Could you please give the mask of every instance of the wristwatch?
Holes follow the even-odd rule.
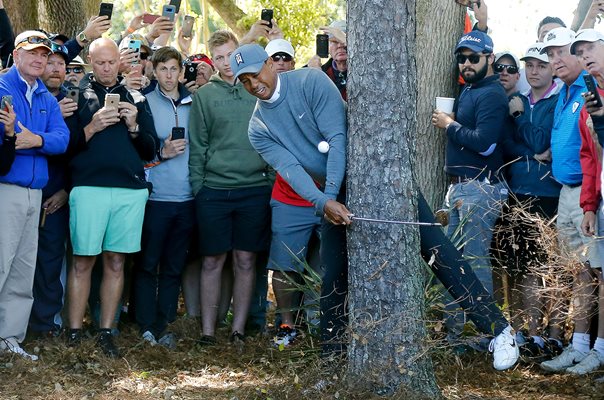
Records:
[[[78,34],[77,39],[83,43],[86,44],[90,41],[89,40],[84,32],[85,31],[83,31]]]

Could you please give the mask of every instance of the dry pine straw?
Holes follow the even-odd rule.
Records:
[[[41,359],[35,364],[5,354],[0,356],[0,399],[83,399],[124,399],[224,399],[228,400],[253,399],[373,399],[384,398],[353,389],[344,381],[345,366],[334,361],[320,361],[314,339],[308,335],[295,347],[281,351],[270,345],[270,338],[259,336],[249,339],[242,351],[230,346],[227,339],[228,330],[220,330],[219,345],[201,349],[193,347],[198,334],[196,321],[180,317],[172,327],[180,338],[176,351],[170,351],[158,346],[152,348],[139,340],[135,326],[124,326],[117,342],[125,353],[121,359],[111,360],[99,353],[92,340],[85,341],[78,349],[67,348],[62,338],[29,342],[26,346],[28,350],[37,350]],[[458,357],[446,349],[433,353],[434,365],[438,383],[446,399],[604,399],[604,385],[597,382],[597,375],[578,378],[561,375],[544,375],[534,366],[520,365],[508,372],[497,372],[492,369],[490,356],[482,354],[471,354]],[[393,398],[410,398],[402,394]]]

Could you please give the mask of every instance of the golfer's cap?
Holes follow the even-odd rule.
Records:
[[[274,39],[267,44],[265,50],[269,57],[277,53],[285,53],[293,57],[295,57],[294,49],[290,42],[284,39]]]
[[[529,59],[535,59],[548,63],[549,59],[546,54],[542,53],[543,45],[543,43],[539,42],[533,44],[526,50],[525,55],[519,60],[526,61]]]
[[[69,66],[78,66],[78,65],[82,66],[86,66],[89,64],[84,63],[84,62],[80,56],[76,56],[68,65]]]
[[[489,35],[481,31],[476,30],[467,33],[460,38],[455,49],[456,54],[460,49],[465,48],[477,53],[493,53],[493,42]]]
[[[51,42],[47,35],[42,32],[33,30],[29,30],[23,32],[18,35],[15,39],[14,45],[16,50],[17,49],[32,50],[36,48],[42,47],[46,48],[50,52],[52,52],[51,46]]]
[[[578,31],[574,37],[573,41],[572,41],[570,49],[570,53],[574,55],[576,50],[576,45],[581,42],[595,42],[600,40],[604,40],[604,35],[601,33],[593,29],[584,29]]]
[[[569,45],[573,42],[575,36],[575,32],[568,28],[561,27],[550,30],[545,38],[543,43],[544,45],[541,51],[542,53],[546,53],[549,47],[561,47]]]
[[[259,44],[247,44],[240,47],[233,52],[230,57],[230,66],[236,80],[242,74],[249,73],[256,74],[261,70],[268,57],[267,53]]]
[[[512,58],[517,68],[520,68],[520,62],[518,58],[512,53],[509,51],[505,51],[497,53],[496,52],[494,62],[497,63],[502,58],[506,56]]]

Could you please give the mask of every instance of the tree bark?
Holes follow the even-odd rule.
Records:
[[[98,15],[99,11],[99,7],[102,0],[83,0],[84,11],[85,17],[85,21],[83,22],[87,22],[90,17],[94,15]],[[82,25],[81,28],[83,27]]]
[[[11,20],[12,26],[16,36],[21,32],[26,30],[38,28],[38,10],[37,1],[31,0],[21,0],[17,1],[13,0],[4,1],[4,5]]]
[[[412,170],[415,160],[417,127],[416,112],[418,79],[416,71],[416,41],[415,0],[390,1],[368,0],[348,0],[348,33],[349,69],[348,98],[349,102],[348,189],[348,207],[357,216],[412,221],[417,219],[417,190]],[[426,348],[423,278],[423,268],[420,263],[418,229],[412,226],[375,224],[356,221],[349,231],[349,297],[352,337],[349,353],[349,377],[351,382],[381,394],[405,393],[412,398],[433,398],[438,396],[431,360]]]
[[[422,83],[418,85],[417,112],[417,153],[421,155],[414,167],[416,179],[419,187],[432,209],[439,209],[442,205],[447,185],[444,172],[445,148],[446,138],[442,130],[435,129],[431,123],[431,114],[435,107],[435,97],[457,97],[458,88],[457,81],[458,72],[452,53],[458,39],[463,32],[465,7],[461,7],[453,1],[431,0],[418,0],[416,13],[417,19],[417,47],[421,52],[417,59],[417,81]]]
[[[238,24],[241,19],[247,15],[236,5],[234,1],[230,0],[208,0],[209,4],[213,7],[228,26],[235,34],[238,37],[243,37],[247,33],[246,29]]]
[[[55,33],[62,33],[69,37],[73,37],[85,26],[87,19],[84,10],[83,0],[43,0],[39,5],[39,14],[40,26],[48,32]]]

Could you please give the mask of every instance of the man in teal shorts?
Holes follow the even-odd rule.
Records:
[[[88,84],[81,89],[77,113],[66,121],[71,131],[70,153],[74,156],[70,162],[72,185],[69,201],[70,211],[70,230],[74,256],[74,261],[68,277],[69,313],[70,330],[68,338],[69,345],[76,345],[81,341],[83,319],[90,290],[91,274],[97,255],[103,254],[103,279],[101,285],[101,309],[100,328],[97,343],[105,354],[111,357],[119,357],[119,352],[112,339],[111,329],[122,292],[124,277],[123,271],[126,254],[139,251],[145,204],[148,197],[148,190],[143,167],[143,160],[149,161],[154,159],[158,148],[157,138],[151,113],[144,97],[137,91],[128,89],[117,81],[119,65],[119,49],[112,40],[101,38],[91,44],[89,52],[90,63],[93,69]],[[119,96],[114,102],[111,98],[111,94]]]

